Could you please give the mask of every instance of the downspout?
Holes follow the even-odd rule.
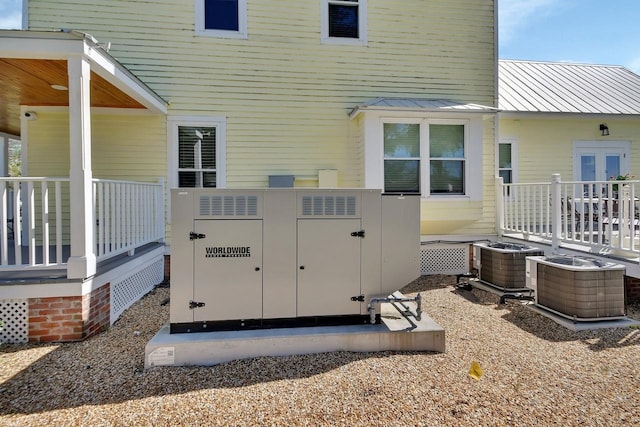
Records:
[[[29,29],[28,18],[28,14],[29,4],[28,0],[22,0],[22,28],[23,30],[27,30]]]

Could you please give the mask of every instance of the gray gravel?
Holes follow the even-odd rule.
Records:
[[[143,371],[144,345],[168,320],[168,306],[160,305],[168,296],[168,289],[156,289],[126,312],[116,324],[105,333],[81,343],[46,345],[5,345],[0,348],[0,425],[156,425],[222,425],[245,426],[266,425],[283,426],[306,425],[473,425],[519,426],[523,425],[598,426],[640,425],[640,329],[630,328],[572,332],[512,301],[498,307],[498,296],[479,290],[456,292],[452,276],[430,276],[419,279],[402,290],[407,294],[422,291],[427,313],[446,329],[447,352],[443,354],[417,353],[337,353],[284,357],[266,357],[232,362],[212,367],[159,368]],[[468,376],[471,362],[477,361],[485,373],[478,381]],[[629,316],[640,320],[640,306],[631,306]]]

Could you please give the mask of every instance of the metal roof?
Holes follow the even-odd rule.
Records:
[[[349,114],[353,118],[360,112],[373,110],[384,111],[411,111],[424,112],[422,111],[437,112],[450,111],[488,113],[494,113],[498,110],[493,107],[476,104],[444,99],[425,99],[403,98],[377,98],[354,107]]]
[[[500,60],[498,73],[499,109],[504,112],[521,112],[634,115],[640,114],[640,76],[621,66],[505,60]]]

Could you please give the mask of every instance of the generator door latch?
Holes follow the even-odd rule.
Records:
[[[191,309],[200,308],[205,306],[205,303],[203,302],[190,301],[189,304],[189,309]]]
[[[357,296],[353,296],[351,297],[351,301],[358,302],[364,302],[365,300],[365,296],[363,295],[359,295]]]
[[[361,231],[356,231],[351,233],[351,236],[355,237],[359,237],[364,238],[365,236],[365,231],[363,230],[359,230]]]
[[[190,232],[189,237],[190,240],[202,239],[206,237],[206,235],[204,234],[192,232]]]

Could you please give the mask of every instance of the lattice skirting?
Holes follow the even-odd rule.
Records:
[[[119,281],[115,281],[111,283],[111,310],[110,319],[112,325],[124,311],[154,288],[158,284],[162,282],[164,278],[164,259],[160,258],[151,264],[137,271],[133,270],[131,275]]]
[[[458,244],[426,244],[421,246],[420,256],[421,272],[422,275],[436,274],[446,274],[450,275],[467,273],[469,270],[470,259],[469,250],[469,244],[463,243]]]
[[[0,300],[0,321],[2,321],[2,325],[0,333],[0,342],[5,343],[24,343],[28,342],[28,334],[29,330],[28,323],[28,318],[29,312],[27,299],[11,299],[7,300]]]

